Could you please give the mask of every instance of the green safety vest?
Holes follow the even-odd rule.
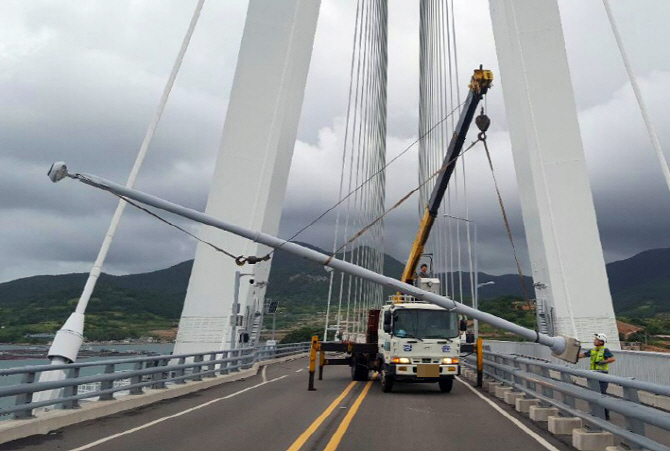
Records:
[[[599,348],[595,348],[591,350],[590,359],[590,370],[601,371],[609,371],[609,364],[596,364],[597,361],[601,361],[605,360],[604,354],[605,350],[605,347],[601,347]]]

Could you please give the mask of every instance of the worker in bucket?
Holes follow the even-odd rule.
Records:
[[[422,278],[428,278],[432,277],[428,269],[428,265],[423,263],[420,267],[420,271],[417,273],[415,273],[414,282],[415,285],[418,286],[419,280]]]
[[[580,358],[590,358],[590,370],[603,373],[609,373],[609,364],[610,364],[616,361],[611,351],[605,346],[607,342],[607,336],[602,333],[596,333],[593,343],[595,347],[579,355]],[[601,394],[606,394],[608,388],[609,382],[605,381],[599,381],[600,389]],[[606,418],[609,421],[609,411],[605,410]]]

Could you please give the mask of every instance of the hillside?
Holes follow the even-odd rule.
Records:
[[[655,249],[640,253],[628,259],[607,264],[607,271],[614,303],[615,311],[619,314],[632,317],[652,317],[660,313],[670,313],[670,249]]]
[[[121,276],[102,274],[88,308],[86,334],[88,339],[120,338],[144,335],[153,330],[168,329],[175,326],[180,315],[193,261],[187,261],[166,269],[146,273]],[[0,284],[0,327],[0,342],[19,340],[27,333],[53,333],[72,311],[87,277],[82,273],[53,276],[35,276]],[[637,319],[635,323],[639,324],[666,318],[670,313],[670,261],[670,249],[657,249],[639,254],[629,259],[607,265],[615,308],[618,316]],[[285,328],[322,317],[326,304],[330,276],[322,267],[288,253],[279,251],[274,257],[273,267],[268,287],[268,297],[280,301],[280,313],[277,318],[277,328]],[[482,301],[509,295],[520,297],[522,293],[518,277],[514,275],[495,276],[479,273],[479,283],[494,282],[480,287],[480,297]],[[385,259],[385,273],[392,277],[399,277],[403,266],[399,261],[387,255]],[[466,300],[470,297],[468,274],[453,273],[457,288],[460,275],[463,281],[463,293]],[[525,277],[526,286],[531,290],[532,278]]]

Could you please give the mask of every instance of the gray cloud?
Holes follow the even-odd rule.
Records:
[[[89,270],[116,205],[114,197],[68,181],[53,186],[44,175],[54,160],[66,160],[72,169],[91,172],[124,184],[150,121],[196,2],[171,1],[158,4],[137,1],[25,2],[16,0],[0,3],[0,169],[0,281],[36,274]],[[607,260],[624,258],[649,248],[669,246],[670,208],[669,197],[639,115],[600,1],[564,0],[559,1],[602,242]],[[137,183],[138,188],[200,210],[204,209],[221,133],[246,11],[246,2],[208,2],[205,8],[163,119]],[[323,0],[280,234],[287,238],[337,200],[355,11],[355,1]],[[668,39],[664,24],[670,16],[670,5],[650,0],[612,4],[662,143],[667,146],[670,136],[663,126],[670,119],[664,107],[670,95],[670,50],[660,45]],[[391,2],[389,7],[388,160],[415,141],[418,117],[418,2]],[[193,257],[195,241],[131,208],[127,209],[104,270],[119,273],[153,270]],[[478,224],[480,269],[496,274],[515,271],[483,149],[476,147],[465,156],[469,216]],[[474,67],[483,64],[498,73],[487,0],[456,3],[461,96]],[[486,103],[493,122],[489,144],[525,272],[529,269],[501,89],[496,85]],[[401,259],[406,257],[418,223],[416,199],[412,198],[386,219],[386,251]],[[415,147],[388,169],[387,202],[389,206],[417,184]],[[336,214],[332,214],[297,238],[331,249]],[[461,174],[458,202],[453,201],[450,214],[466,215]],[[198,226],[172,218],[196,233]]]

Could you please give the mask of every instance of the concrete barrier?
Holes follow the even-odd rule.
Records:
[[[558,409],[553,407],[530,406],[529,410],[529,414],[530,418],[534,421],[543,422],[548,422],[548,418],[551,416],[558,416]]]
[[[573,430],[572,439],[573,446],[580,451],[606,451],[607,447],[612,447],[614,443],[614,439],[612,434],[608,432],[593,432],[582,428]]]
[[[512,387],[499,386],[495,388],[494,395],[499,399],[504,399],[505,394],[512,391]]]
[[[529,410],[531,406],[538,406],[540,402],[539,400],[535,399],[517,399],[515,402],[515,408],[517,412],[524,413],[529,413]]]
[[[524,393],[520,392],[507,392],[506,394],[505,392],[503,399],[505,403],[515,406],[518,399],[523,399],[525,395]]]
[[[561,435],[572,435],[574,429],[578,429],[582,428],[582,419],[575,417],[548,416],[548,429],[552,434]]]
[[[502,383],[497,382],[493,381],[485,381],[483,385],[485,390],[490,393],[495,393],[495,389],[502,386]]]
[[[165,400],[178,397],[225,383],[242,379],[256,375],[263,366],[276,363],[280,363],[305,357],[305,353],[256,363],[250,369],[206,379],[199,381],[188,381],[184,384],[169,385],[162,389],[145,389],[145,393],[141,395],[130,395],[107,401],[82,402],[79,409],[61,409],[49,411],[28,419],[0,421],[0,444],[35,435],[45,435],[52,431],[75,424],[135,409]]]

